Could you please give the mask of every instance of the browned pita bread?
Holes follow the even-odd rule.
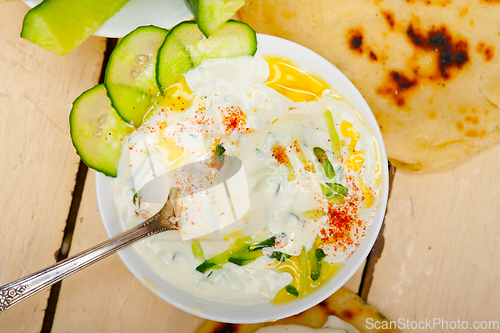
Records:
[[[297,315],[270,323],[246,324],[230,324],[211,321],[206,321],[195,333],[252,333],[265,326],[276,325],[284,325],[291,324],[307,326],[313,328],[320,328],[325,324],[329,315],[334,315],[351,324],[363,333],[400,332],[396,329],[371,329],[372,326],[380,327],[389,326],[389,324],[382,324],[389,321],[382,314],[372,306],[368,304],[356,294],[345,288],[342,288],[335,293],[323,302]],[[371,317],[373,323],[378,322],[377,325],[367,325],[367,320]]]
[[[398,167],[413,171],[433,170],[451,165],[500,140],[500,60],[496,54],[500,49],[500,1],[496,0],[361,0],[342,1],[334,0],[247,0],[247,4],[240,12],[241,18],[259,32],[279,36],[299,43],[321,54],[340,69],[356,85],[371,107],[379,123],[385,142],[390,161]]]

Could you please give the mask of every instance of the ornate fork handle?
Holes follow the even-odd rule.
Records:
[[[134,228],[91,248],[30,275],[0,287],[0,312],[5,310],[41,290],[86,267],[141,239],[164,231],[177,229],[177,226],[170,223],[169,218],[175,217],[174,208],[170,199],[163,209],[156,215]]]

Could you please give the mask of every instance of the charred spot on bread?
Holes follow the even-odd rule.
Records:
[[[356,27],[349,29],[347,32],[347,43],[349,48],[354,52],[361,54],[363,53],[363,28],[361,27]]]

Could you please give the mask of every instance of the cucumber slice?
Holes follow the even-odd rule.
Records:
[[[230,57],[236,57],[246,55],[254,55],[257,49],[256,32],[245,23],[230,20],[222,25],[222,27],[215,32],[207,39],[198,28],[195,22],[191,21],[183,22],[174,27],[165,39],[163,44],[158,51],[157,70],[156,72],[158,85],[161,91],[168,88],[169,84],[180,75],[197,66],[205,60]]]
[[[207,38],[216,30],[232,17],[245,3],[245,0],[184,0],[187,6],[195,18],[199,28]]]
[[[42,47],[59,55],[66,55],[75,49],[101,26],[104,22],[110,18],[124,6],[130,0],[109,0],[105,1],[93,0],[80,0],[76,1],[60,0],[45,0],[28,12],[24,19],[21,37],[26,39]]]
[[[137,127],[141,125],[144,117],[151,106],[153,100],[159,93],[156,81],[156,63],[158,50],[168,33],[168,30],[152,26],[143,26],[137,28],[122,39],[111,55],[108,66],[106,70],[105,81],[107,92],[113,106],[121,117],[127,122]]]
[[[118,160],[121,154],[121,149],[126,136],[132,132],[133,128],[124,122],[113,108],[107,94],[104,84],[100,84],[84,92],[74,101],[70,116],[70,131],[74,147],[75,147],[78,154],[88,166],[98,171],[103,173],[107,176],[116,177],[117,173]]]
[[[145,115],[151,106],[152,104],[152,96],[140,89],[120,84],[111,84],[106,85],[108,96],[114,109],[121,118],[132,126],[139,127],[142,123]],[[119,108],[122,112],[118,112]]]

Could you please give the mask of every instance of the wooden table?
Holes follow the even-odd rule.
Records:
[[[82,165],[71,143],[68,120],[72,101],[81,93],[99,82],[107,47],[113,47],[113,41],[92,37],[77,50],[66,57],[57,56],[20,38],[21,23],[29,7],[19,2],[0,4],[0,209],[2,216],[0,223],[0,286],[51,264],[66,255],[69,246],[69,256],[106,239],[97,209],[94,184],[95,173]],[[500,321],[500,145],[497,144],[449,170],[425,174],[409,174],[402,171],[396,171],[383,233],[366,264],[348,283],[348,287],[360,294],[392,320],[424,321],[439,318],[448,321]],[[0,332],[193,332],[203,320],[174,308],[147,290],[125,267],[116,255],[62,281],[62,285],[43,291],[0,315]]]

